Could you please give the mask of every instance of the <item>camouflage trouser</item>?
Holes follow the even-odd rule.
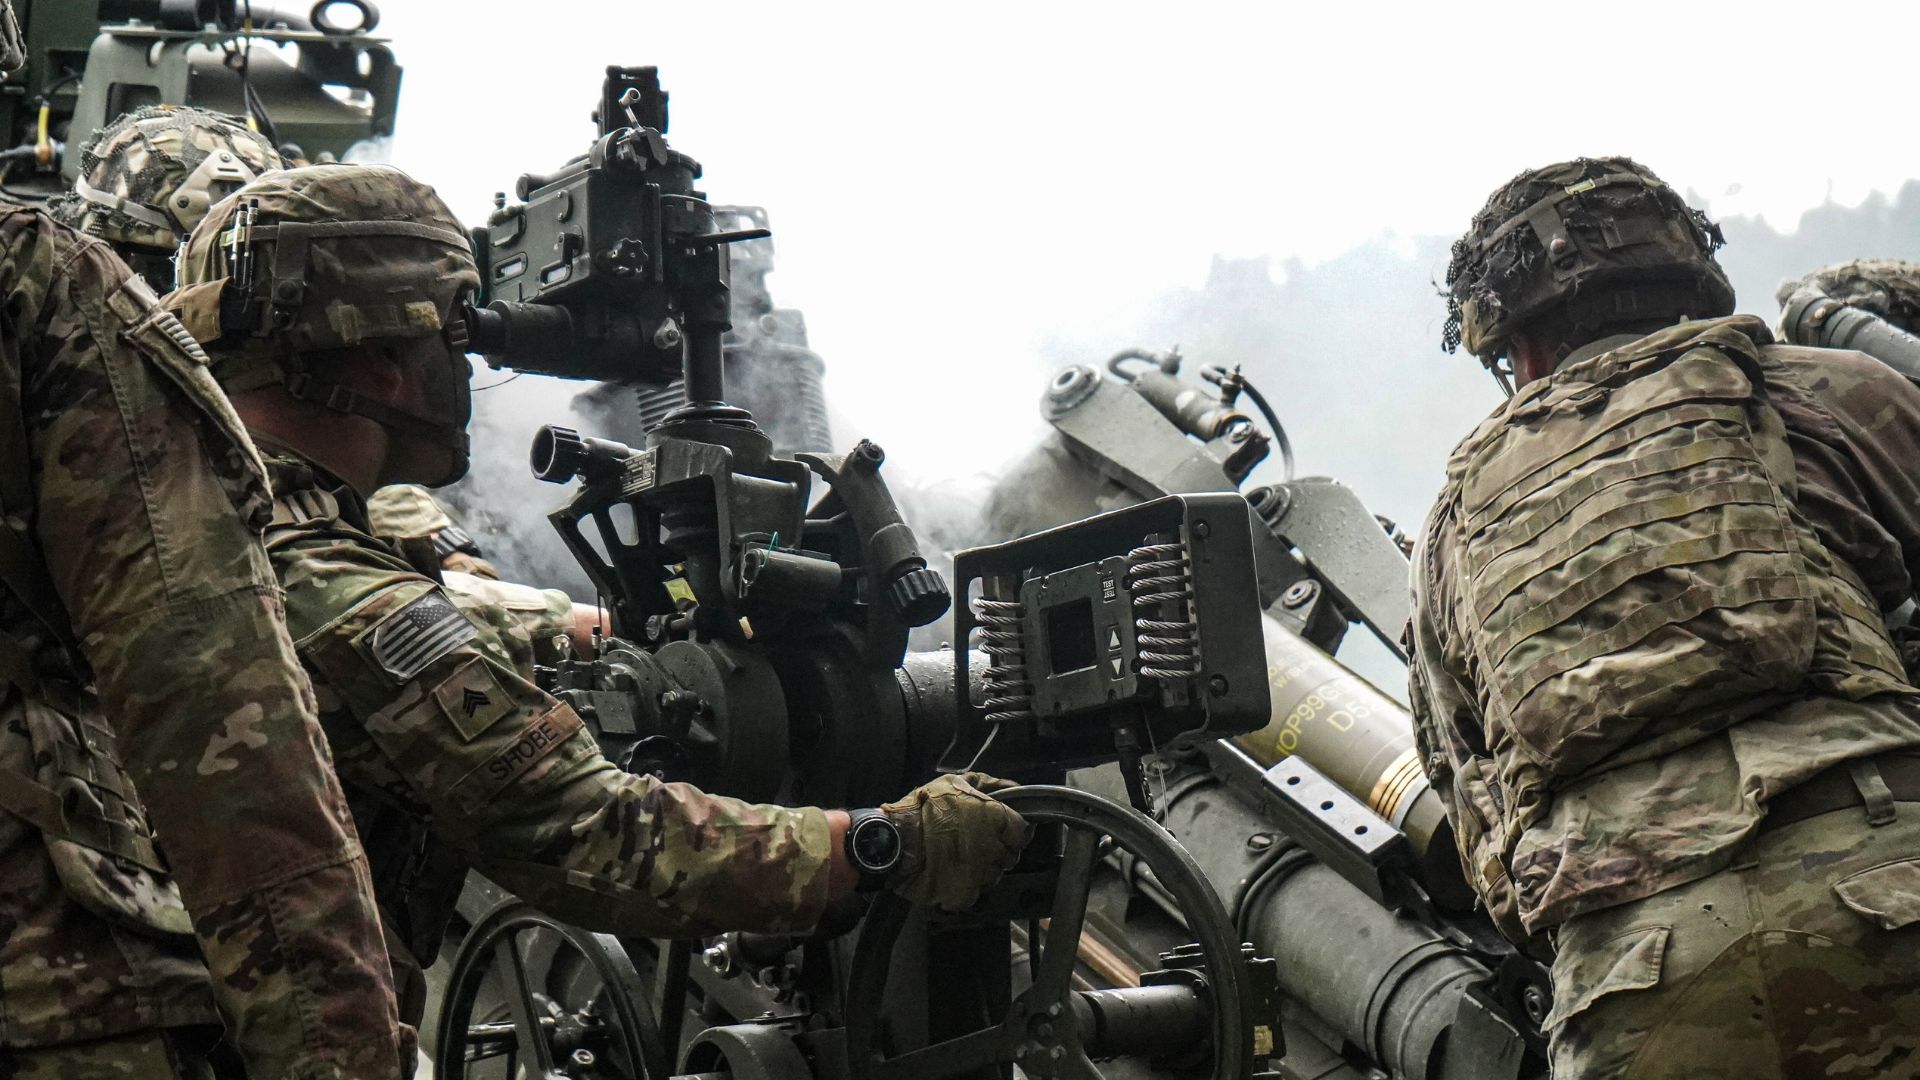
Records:
[[[215,1075],[204,1052],[190,1047],[205,1040],[177,1038],[164,1031],[148,1031],[100,1040],[45,1048],[20,1049],[0,1048],[0,1080],[190,1080],[213,1080]]]
[[[1760,835],[1737,866],[1635,903],[1575,917],[1560,928],[1554,965],[1555,1007],[1549,1018],[1554,1080],[1637,1080],[1660,1077],[1738,1080],[1895,1080],[1920,1077],[1920,803],[1898,803],[1894,822],[1869,828],[1864,807],[1826,813]]]

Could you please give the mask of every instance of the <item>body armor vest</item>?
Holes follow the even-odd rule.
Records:
[[[1730,321],[1684,325],[1565,368],[1518,394],[1455,451],[1443,497],[1452,504],[1456,611],[1490,731],[1507,805],[1539,805],[1543,788],[1611,764],[1660,756],[1790,698],[1827,694],[1854,699],[1885,691],[1910,691],[1876,606],[1853,568],[1829,552],[1794,506],[1794,467],[1781,418],[1766,397],[1763,352]]]

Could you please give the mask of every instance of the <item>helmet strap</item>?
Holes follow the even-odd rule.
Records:
[[[318,404],[334,412],[367,418],[388,429],[464,452],[469,448],[469,438],[466,432],[367,397],[343,385],[320,379],[305,371],[290,371],[279,380],[287,393],[297,400]]]

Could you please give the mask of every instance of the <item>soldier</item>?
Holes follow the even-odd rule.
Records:
[[[843,844],[850,816],[842,812],[752,805],[622,771],[602,756],[574,711],[532,686],[495,620],[465,618],[435,580],[441,569],[369,534],[365,493],[388,483],[450,484],[467,470],[468,376],[460,304],[478,280],[464,231],[432,190],[390,167],[331,164],[264,176],[215,209],[196,229],[181,258],[181,289],[169,298],[215,355],[215,372],[266,451],[276,501],[267,546],[288,595],[290,628],[320,696],[322,718],[371,853],[392,936],[422,965],[432,960],[468,864],[558,917],[595,929],[658,937],[704,935],[725,930],[806,931],[858,881]],[[1014,860],[1025,838],[1020,817],[976,789],[999,784],[977,775],[944,778],[881,810],[900,840],[901,861],[887,884],[911,898],[949,908],[967,907]],[[233,317],[248,304],[247,266],[262,284],[256,317]],[[418,843],[427,829],[437,842],[422,859]]]
[[[249,129],[244,120],[204,109],[163,105],[146,107],[124,115],[96,133],[83,152],[74,191],[50,202],[49,213],[76,230],[105,240],[159,293],[173,288],[173,256],[208,208],[258,175],[282,167],[282,159],[265,137]]]
[[[1783,283],[1776,292],[1776,299],[1784,307],[1797,291],[1809,287],[1842,304],[1868,311],[1911,335],[1920,327],[1920,262],[1892,259],[1857,259],[1829,266],[1797,280]]]
[[[206,1076],[205,1039],[224,1019],[254,1078],[399,1077],[403,1050],[366,867],[283,622],[278,590],[259,538],[271,507],[258,458],[191,340],[108,248],[22,207],[0,206],[0,297],[6,346],[0,374],[0,768],[0,1077]],[[16,70],[24,59],[9,3],[0,0],[0,69]]]
[[[424,543],[430,546],[443,569],[485,579],[499,580],[498,570],[486,559],[474,538],[452,518],[426,488],[412,484],[394,484],[379,488],[368,500],[370,530],[375,536],[403,543]]]
[[[1496,191],[1452,252],[1446,349],[1462,344],[1517,390],[1456,449],[1414,559],[1412,699],[1430,780],[1447,801],[1467,876],[1504,932],[1538,952],[1552,950],[1553,1006],[1546,1020],[1555,1077],[1878,1078],[1920,1076],[1920,746],[1920,693],[1908,681],[1881,618],[1911,594],[1920,564],[1920,390],[1865,355],[1775,344],[1762,319],[1732,315],[1734,295],[1714,256],[1720,231],[1640,164],[1614,158],[1567,162],[1522,174]]]

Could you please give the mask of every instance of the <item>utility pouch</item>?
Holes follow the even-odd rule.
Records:
[[[85,718],[71,717],[31,695],[14,690],[6,707],[23,721],[31,743],[34,775],[0,774],[0,807],[28,821],[40,832],[61,885],[78,904],[106,920],[149,933],[191,935],[192,925],[177,890],[156,850],[153,834],[115,751],[113,738],[84,697],[75,711]]]
[[[1663,738],[1688,741],[1741,718],[1740,706],[1801,687],[1814,657],[1819,615],[1792,509],[1793,466],[1780,417],[1767,400],[1753,360],[1735,349],[1689,342],[1656,355],[1606,354],[1562,370],[1463,445],[1458,565],[1471,575],[1458,594],[1487,697],[1488,721],[1509,733],[1520,752],[1552,776],[1576,776],[1626,746]]]

